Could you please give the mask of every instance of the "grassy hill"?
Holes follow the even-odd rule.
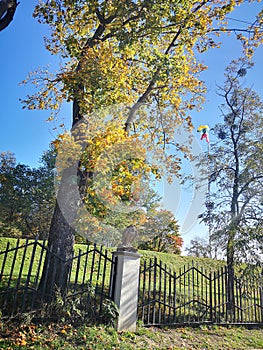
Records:
[[[214,271],[221,267],[225,265],[225,262],[220,260],[216,260],[205,258],[199,258],[187,256],[183,256],[172,254],[166,253],[162,253],[150,251],[140,250],[139,252],[141,255],[141,265],[145,261],[156,258],[162,262],[162,263],[167,265],[167,267],[174,271],[177,271],[184,266],[195,264],[207,271]],[[8,242],[10,242],[10,248],[15,248],[18,240],[14,238],[0,237],[0,252],[4,251]],[[85,251],[86,249],[86,245],[82,244],[75,244],[74,249],[76,254],[80,251],[78,250]],[[20,245],[22,245],[26,241],[21,238]],[[29,248],[27,259],[29,262],[30,250]],[[115,250],[113,247],[107,250],[111,252]],[[18,259],[22,258],[19,255],[17,258]],[[1,254],[0,256],[0,264],[1,262]]]
[[[205,270],[210,271],[214,271],[219,269],[220,267],[225,265],[225,262],[221,260],[217,260],[205,258],[200,258],[188,256],[183,256],[172,254],[166,253],[162,253],[150,251],[138,251],[142,255],[141,262],[145,260],[147,261],[156,257],[158,260],[162,261],[162,263],[167,265],[167,267],[174,271],[177,271],[184,266],[193,265],[191,264],[197,265]]]

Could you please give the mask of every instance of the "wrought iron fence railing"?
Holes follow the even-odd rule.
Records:
[[[12,247],[9,241],[6,247],[0,252],[0,308],[3,316],[12,316],[17,314],[43,308],[43,305],[51,302],[53,296],[59,293],[58,286],[54,283],[45,288],[40,288],[40,283],[47,251],[52,257],[52,246],[49,250],[45,241],[33,240],[25,239],[27,240],[17,240],[16,246]],[[102,247],[94,245],[86,245],[84,250],[79,249],[77,253],[66,263],[70,263],[70,272],[67,278],[67,293],[63,297],[65,303],[70,300],[84,295],[86,304],[92,303],[93,311],[99,315],[102,310],[103,301],[111,299],[113,278],[114,262],[110,253]],[[60,265],[65,265],[65,261],[55,254],[52,269],[61,271],[61,278],[63,281],[63,270]]]
[[[142,262],[140,270],[138,313],[138,318],[146,325],[173,325],[197,323],[234,324],[252,324],[263,325],[263,289],[262,278],[234,278],[233,300],[229,301],[229,278],[227,268],[223,267],[211,273],[193,263],[184,266],[176,272],[172,271],[164,264],[156,258]],[[0,252],[0,308],[3,316],[12,316],[33,310],[40,310],[51,302],[53,294],[58,293],[56,283],[49,285],[48,293],[46,288],[40,288],[40,282],[43,275],[44,262],[47,254],[52,254],[52,250],[48,249],[46,241],[28,240],[18,240],[15,246],[11,246],[9,242]],[[108,251],[95,245],[88,245],[83,249],[79,249],[70,260],[70,271],[67,281],[67,293],[63,297],[66,303],[81,297],[86,307],[92,309],[98,316],[103,314],[103,304],[112,299],[115,283],[114,279],[117,262]],[[59,266],[66,263],[55,254],[54,275],[56,270],[63,271]]]
[[[263,324],[263,289],[262,280],[254,278],[248,279],[234,278],[234,299],[230,306],[228,288],[229,278],[227,268],[223,267],[214,272],[208,272],[194,264],[182,267],[178,272],[174,272],[155,258],[141,265],[140,278],[138,314],[144,325],[171,325],[196,323],[233,324]]]

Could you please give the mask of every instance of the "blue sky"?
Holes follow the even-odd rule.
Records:
[[[52,129],[56,126],[45,121],[49,116],[49,112],[43,111],[33,111],[23,110],[18,98],[24,98],[31,89],[29,85],[22,86],[18,84],[27,77],[28,72],[49,64],[52,69],[58,67],[59,59],[51,55],[45,50],[43,38],[47,31],[47,27],[38,23],[32,16],[33,8],[38,0],[22,0],[16,11],[14,20],[8,28],[0,32],[0,64],[1,70],[0,101],[1,105],[0,114],[0,152],[9,150],[15,153],[18,162],[33,166],[37,166],[43,151],[48,149],[49,143],[56,137],[57,131]],[[207,101],[201,113],[193,113],[193,122],[196,127],[201,124],[213,125],[221,119],[218,106],[221,102],[219,97],[215,94],[216,84],[222,83],[225,68],[233,58],[238,58],[241,54],[241,46],[231,37],[225,37],[222,41],[222,48],[211,51],[202,57],[204,63],[208,65],[208,70],[202,74],[202,78],[206,83],[208,88]],[[263,67],[263,46],[257,50],[254,58],[255,68],[247,73],[246,82],[263,97],[262,71]],[[231,16],[248,22],[262,7],[261,3],[250,4],[246,3],[242,10],[239,9]],[[180,202],[172,204],[182,225],[185,219],[185,207],[191,202],[191,193],[187,195],[181,193]],[[70,126],[71,116],[71,105],[64,105],[61,114],[68,126]],[[198,233],[205,228],[199,225],[189,232],[190,237],[194,232]],[[231,24],[236,27],[241,25],[232,20]],[[205,149],[206,145],[200,142],[200,147]]]
[[[47,123],[46,120],[49,116],[49,112],[43,111],[33,111],[23,110],[19,98],[25,97],[30,91],[30,85],[25,85],[21,86],[20,83],[26,78],[28,73],[39,67],[48,65],[52,68],[58,67],[59,59],[50,55],[44,47],[43,37],[47,32],[47,28],[43,25],[39,24],[32,16],[33,9],[37,1],[35,0],[28,1],[22,0],[18,7],[14,20],[7,29],[3,30],[0,34],[0,62],[1,68],[0,102],[2,107],[0,113],[1,126],[0,133],[0,151],[5,151],[9,150],[15,153],[18,162],[34,166],[38,166],[38,161],[43,151],[48,149],[49,144],[56,136],[56,132],[52,123]],[[70,120],[70,106],[66,106],[63,110],[64,115]]]

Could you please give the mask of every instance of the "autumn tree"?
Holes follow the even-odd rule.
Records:
[[[19,3],[17,0],[1,0],[0,3],[0,31],[1,31],[7,27],[12,21],[17,7]]]
[[[151,250],[159,252],[165,252],[175,254],[180,254],[183,242],[183,240],[180,235],[178,222],[175,218],[173,213],[167,210],[161,209],[156,209],[154,210],[150,210],[147,214],[147,220],[141,229],[142,231],[141,239],[144,238],[144,241],[140,243],[139,248],[142,249]]]
[[[78,233],[88,240],[109,246],[117,246],[120,241],[123,230],[130,225],[135,225],[138,227],[143,224],[146,219],[146,212],[150,208],[160,199],[150,187],[150,177],[154,172],[157,177],[156,168],[151,166],[145,159],[145,152],[141,147],[137,135],[128,136],[127,133],[122,126],[115,125],[110,127],[107,126],[105,130],[94,131],[91,139],[87,140],[87,145],[81,156],[81,176],[84,172],[86,182],[84,192],[82,187],[82,197],[84,205],[82,213],[76,221],[74,227]],[[64,150],[60,149],[62,164],[64,163]]]
[[[220,107],[223,121],[215,126],[213,130],[217,141],[211,144],[211,152],[209,156],[210,164],[210,172],[209,180],[211,184],[211,198],[212,210],[203,217],[205,222],[212,225],[213,231],[212,239],[216,240],[216,243],[226,254],[229,277],[229,306],[231,310],[234,301],[233,292],[234,264],[241,261],[256,263],[262,252],[262,222],[263,175],[262,171],[263,165],[262,157],[263,143],[263,104],[258,94],[249,87],[245,87],[245,79],[247,70],[252,68],[253,64],[248,59],[239,59],[232,62],[225,71],[225,84],[220,87],[218,92],[224,101]]]
[[[151,231],[150,226],[153,222],[153,216],[158,212],[158,208],[160,209],[161,198],[157,192],[152,188],[150,183],[144,180],[142,189],[140,186],[141,191],[139,196],[140,204],[136,209],[128,212],[115,210],[104,205],[96,196],[89,198],[88,203],[87,211],[92,213],[93,222],[84,221],[85,213],[82,217],[80,224],[84,224],[84,228],[78,228],[76,232],[82,232],[82,234],[77,236],[77,241],[86,242],[92,239],[98,243],[108,247],[115,247],[119,245],[121,241],[122,232],[129,226],[133,225],[137,227],[137,237],[134,244],[137,248],[146,249],[146,245],[150,249],[148,244],[157,234],[156,228]],[[126,188],[122,185],[119,189],[122,191]],[[173,220],[175,220],[174,216],[170,213]],[[97,215],[100,220],[95,220]],[[90,231],[92,228],[92,237],[89,231]],[[179,234],[176,229],[176,235]],[[85,237],[85,229],[87,233]],[[121,180],[124,177],[120,177]],[[91,189],[87,192],[89,193]]]
[[[71,133],[76,146],[83,149],[87,143],[86,130],[92,140],[92,131],[98,128],[105,129],[109,119],[109,114],[102,112],[110,106],[122,104],[125,108],[113,118],[123,127],[128,138],[133,134],[137,135],[145,149],[154,153],[159,166],[158,175],[175,174],[180,170],[178,151],[186,152],[186,148],[174,141],[173,134],[175,126],[182,125],[191,131],[192,125],[190,115],[192,109],[199,109],[204,99],[205,88],[198,76],[206,67],[196,60],[195,51],[203,52],[218,45],[217,36],[232,31],[242,43],[246,54],[250,56],[262,40],[260,26],[262,22],[262,13],[246,28],[228,28],[227,17],[242,1],[224,0],[198,2],[173,0],[166,2],[158,0],[120,1],[85,1],[54,0],[47,2],[42,2],[36,7],[34,16],[42,23],[49,24],[51,35],[45,41],[47,49],[53,54],[58,54],[62,57],[64,65],[58,73],[52,75],[45,70],[30,75],[29,80],[35,82],[38,89],[35,95],[28,96],[23,102],[29,109],[40,108],[50,108],[54,115],[63,101],[69,101],[73,103],[72,124],[76,132]],[[66,260],[71,256],[74,242],[74,222],[76,218],[81,196],[86,194],[82,187],[93,174],[83,171],[80,162],[73,157],[66,157],[68,162],[64,169],[55,209],[50,229],[49,243],[60,256]],[[69,180],[77,176],[80,191],[76,194],[76,186]],[[59,270],[55,277],[55,281],[61,281]],[[58,205],[64,202],[64,214]],[[64,267],[64,271],[69,271],[69,267]]]

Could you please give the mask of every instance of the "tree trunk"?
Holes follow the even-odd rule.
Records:
[[[74,225],[77,216],[79,201],[79,195],[75,181],[77,174],[77,165],[72,165],[72,166],[64,170],[59,189],[50,228],[48,244],[48,250],[46,256],[40,283],[39,289],[46,299],[49,299],[58,288],[62,295],[67,294],[67,288],[73,254],[75,236]]]
[[[39,287],[40,292],[46,296],[54,294],[57,287],[64,296],[67,292],[67,288],[71,265],[71,260],[74,249],[75,233],[73,224],[77,216],[80,198],[80,193],[83,194],[86,183],[85,178],[83,178],[83,174],[78,171],[79,160],[77,160],[78,164],[74,164],[67,169],[64,170],[50,227],[48,242],[48,246],[49,250],[46,256],[42,275]],[[74,136],[79,138],[81,134],[85,134],[85,126],[79,125],[83,119],[80,108],[79,99],[75,97],[73,101],[72,122],[72,127],[78,126]],[[92,47],[98,39],[103,33],[106,27],[102,17],[99,17],[100,23],[92,38],[88,38],[86,45],[84,45],[80,60],[76,69],[77,73],[81,70],[82,60],[85,56],[86,49]],[[84,91],[83,83],[79,83],[75,96],[81,95],[78,93]],[[78,186],[71,181],[78,178]],[[106,21],[109,23],[114,19],[114,16]]]
[[[228,238],[227,247],[227,263],[228,279],[227,292],[228,296],[227,307],[227,312],[230,318],[230,322],[234,320],[235,307],[234,292],[234,249],[235,237],[238,226],[238,221],[239,207],[238,203],[239,181],[239,175],[240,171],[239,166],[239,156],[238,152],[237,141],[235,138],[234,129],[234,125],[231,128],[231,136],[234,148],[235,166],[234,178],[231,203],[231,222],[229,226]]]
[[[227,246],[227,272],[228,276],[227,283],[227,314],[230,319],[228,320],[232,323],[234,316],[234,309],[235,305],[234,296],[234,232],[230,230],[229,234]]]

